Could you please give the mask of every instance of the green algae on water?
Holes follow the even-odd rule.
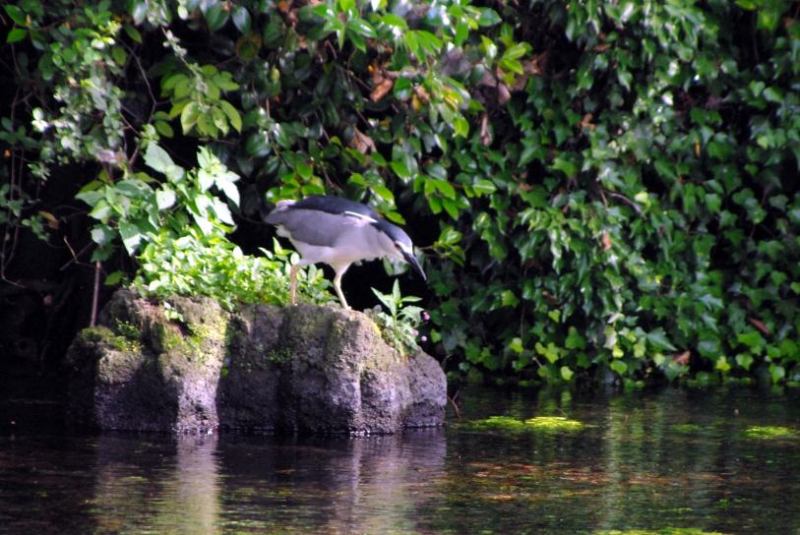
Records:
[[[584,426],[582,422],[559,416],[540,416],[526,420],[525,425],[537,431],[554,432],[552,433],[565,432],[573,432],[581,430]]]
[[[746,438],[762,440],[779,439],[793,439],[800,438],[800,433],[797,431],[791,428],[783,426],[750,426],[744,431],[744,435]]]
[[[520,432],[525,430],[525,426],[524,422],[515,418],[506,416],[491,416],[485,419],[470,422],[465,426],[471,430],[482,431],[493,431],[516,432]]]
[[[702,433],[704,427],[698,424],[688,423],[683,424],[676,424],[671,426],[671,430],[677,433],[690,435]]]
[[[698,528],[676,528],[670,527],[656,530],[639,529],[623,530],[611,530],[595,531],[594,535],[725,535],[717,531],[712,532],[706,531]]]
[[[516,418],[505,416],[492,416],[485,419],[469,422],[465,427],[471,430],[478,431],[496,431],[510,433],[530,432],[549,433],[555,434],[560,433],[568,433],[581,430],[585,426],[582,422],[559,416],[541,416],[528,419],[523,421]]]

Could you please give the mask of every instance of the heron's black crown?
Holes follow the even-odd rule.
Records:
[[[393,242],[397,242],[407,246],[410,249],[414,245],[406,232],[401,228],[379,217],[372,225],[380,231],[387,235]]]

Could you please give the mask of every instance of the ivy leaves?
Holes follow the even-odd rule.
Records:
[[[228,101],[220,97],[223,93],[237,90],[240,86],[233,81],[231,73],[226,71],[220,71],[212,65],[199,66],[189,63],[189,75],[182,72],[173,72],[163,78],[161,84],[162,95],[170,98],[172,106],[167,116],[171,119],[180,116],[180,124],[184,135],[195,132],[202,137],[215,138],[229,134],[231,126],[237,133],[242,131],[242,119],[237,109]],[[161,133],[167,133],[163,127]]]
[[[793,180],[800,154],[797,84],[800,25],[786,2],[650,3],[539,2],[534,10],[498,3],[497,10],[464,2],[324,1],[301,6],[288,2],[150,2],[44,7],[40,1],[26,0],[3,7],[14,26],[5,39],[14,45],[30,38],[34,71],[18,73],[33,89],[29,113],[35,135],[7,117],[1,135],[19,154],[39,150],[40,161],[32,170],[44,179],[48,166],[73,161],[92,164],[78,198],[88,204],[95,260],[108,260],[117,243],[140,261],[137,283],[152,292],[205,291],[236,295],[224,278],[239,281],[250,299],[266,288],[236,270],[283,269],[284,254],[256,266],[225,238],[239,217],[253,215],[259,191],[270,201],[328,192],[368,201],[390,218],[429,238],[433,348],[456,359],[458,370],[471,376],[511,374],[523,381],[573,382],[610,373],[631,387],[656,377],[678,379],[699,368],[727,378],[759,373],[777,382],[798,380],[800,201]],[[1,189],[4,204],[17,219],[22,209],[12,187]]]

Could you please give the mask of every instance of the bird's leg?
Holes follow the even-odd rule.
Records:
[[[297,273],[299,269],[299,264],[292,264],[290,268],[290,301],[292,305],[296,305],[297,302],[296,297],[297,277]]]
[[[350,308],[347,302],[341,289],[341,280],[344,274],[349,266],[345,266],[344,268],[334,270],[336,271],[334,279],[334,287],[341,304],[344,309],[348,309]]]

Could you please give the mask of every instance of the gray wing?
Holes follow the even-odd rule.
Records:
[[[268,215],[265,221],[276,226],[281,227],[291,240],[318,246],[334,246],[340,236],[355,227],[370,224],[376,220],[362,214],[350,212],[343,214],[332,214],[325,212],[292,207],[283,208],[279,207]]]

